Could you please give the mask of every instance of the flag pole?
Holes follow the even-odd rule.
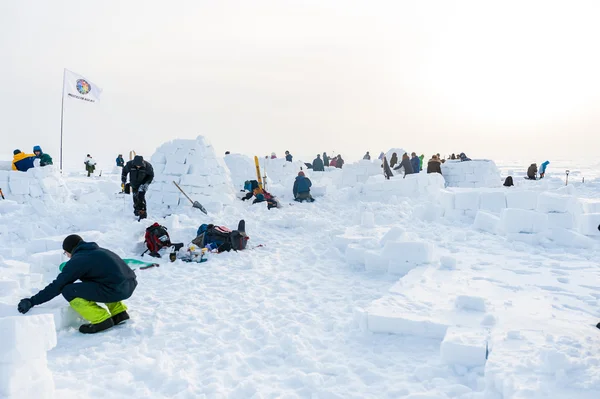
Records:
[[[64,91],[65,83],[66,71],[67,70],[63,69],[63,86],[62,90],[61,107],[61,120],[60,141],[60,170],[62,174],[63,166],[63,126],[64,104]]]

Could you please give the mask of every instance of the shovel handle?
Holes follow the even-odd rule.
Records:
[[[174,180],[173,183],[179,190],[190,202],[191,203],[193,204],[194,203],[191,199],[180,187]]]

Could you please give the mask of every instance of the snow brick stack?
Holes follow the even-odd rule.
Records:
[[[448,160],[441,165],[443,175],[448,187],[475,188],[489,187],[488,188],[500,187],[502,183],[500,172],[493,160],[475,160],[462,162],[453,160]]]
[[[344,164],[342,171],[342,176],[341,181],[338,182],[338,187],[356,187],[357,185],[366,183],[370,176],[383,176],[383,172],[381,166],[381,161],[377,160],[373,161],[361,160],[350,164]]]
[[[14,315],[16,316],[0,317],[0,397],[8,399],[33,398],[48,399],[54,398],[55,388],[53,378],[47,364],[47,352],[56,346],[57,340],[54,323],[52,315],[36,315],[30,316]]]
[[[65,183],[57,169],[53,166],[47,166],[45,167],[32,168],[25,172],[0,170],[0,186],[7,200],[12,200],[21,203],[30,203],[32,198],[40,199],[46,202],[58,201],[63,202],[69,197],[70,193]]]
[[[188,140],[178,139],[165,143],[157,149],[151,160],[155,173],[155,178],[149,189],[148,198],[150,202],[157,203],[172,209],[180,206],[189,208],[190,204],[173,183],[174,180],[192,198],[200,202],[208,211],[217,212],[222,210],[223,205],[233,204],[235,192],[229,171],[223,160],[216,157],[214,149],[201,135],[194,140]]]
[[[406,177],[399,174],[393,176],[390,180],[386,180],[383,175],[380,167],[378,167],[378,175],[369,177],[366,184],[361,187],[361,192],[366,199],[376,201],[380,201],[384,198],[393,196],[402,197],[416,197],[428,195],[437,196],[444,187],[444,180],[442,176],[436,173],[431,174],[423,173],[407,175]],[[424,213],[434,212],[438,211],[429,209]]]

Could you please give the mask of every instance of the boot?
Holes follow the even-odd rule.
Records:
[[[145,219],[147,218],[147,214],[145,210],[140,210],[139,213],[139,220]]]
[[[116,314],[118,315],[112,316],[112,320],[115,326],[125,322],[125,321],[130,319],[130,317],[127,312],[128,311],[123,311],[123,312]]]
[[[107,330],[108,329],[114,326],[114,323],[111,317],[102,322],[95,324],[85,324],[80,326],[79,330],[81,333],[88,334],[92,334]]]

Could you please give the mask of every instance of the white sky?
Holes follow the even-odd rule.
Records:
[[[206,135],[221,155],[226,150],[260,156],[274,151],[281,156],[286,149],[308,161],[323,151],[342,153],[347,160],[358,159],[368,149],[374,155],[393,146],[426,154],[465,151],[470,157],[521,158],[531,161],[594,156],[599,146],[600,106],[600,1],[452,1],[248,0],[128,1],[0,0],[0,159],[11,159],[13,148],[29,151],[38,143],[58,161],[63,67],[83,75],[104,90],[98,105],[65,99],[65,165],[80,167],[87,152],[107,163],[132,149],[149,157],[164,140]]]

